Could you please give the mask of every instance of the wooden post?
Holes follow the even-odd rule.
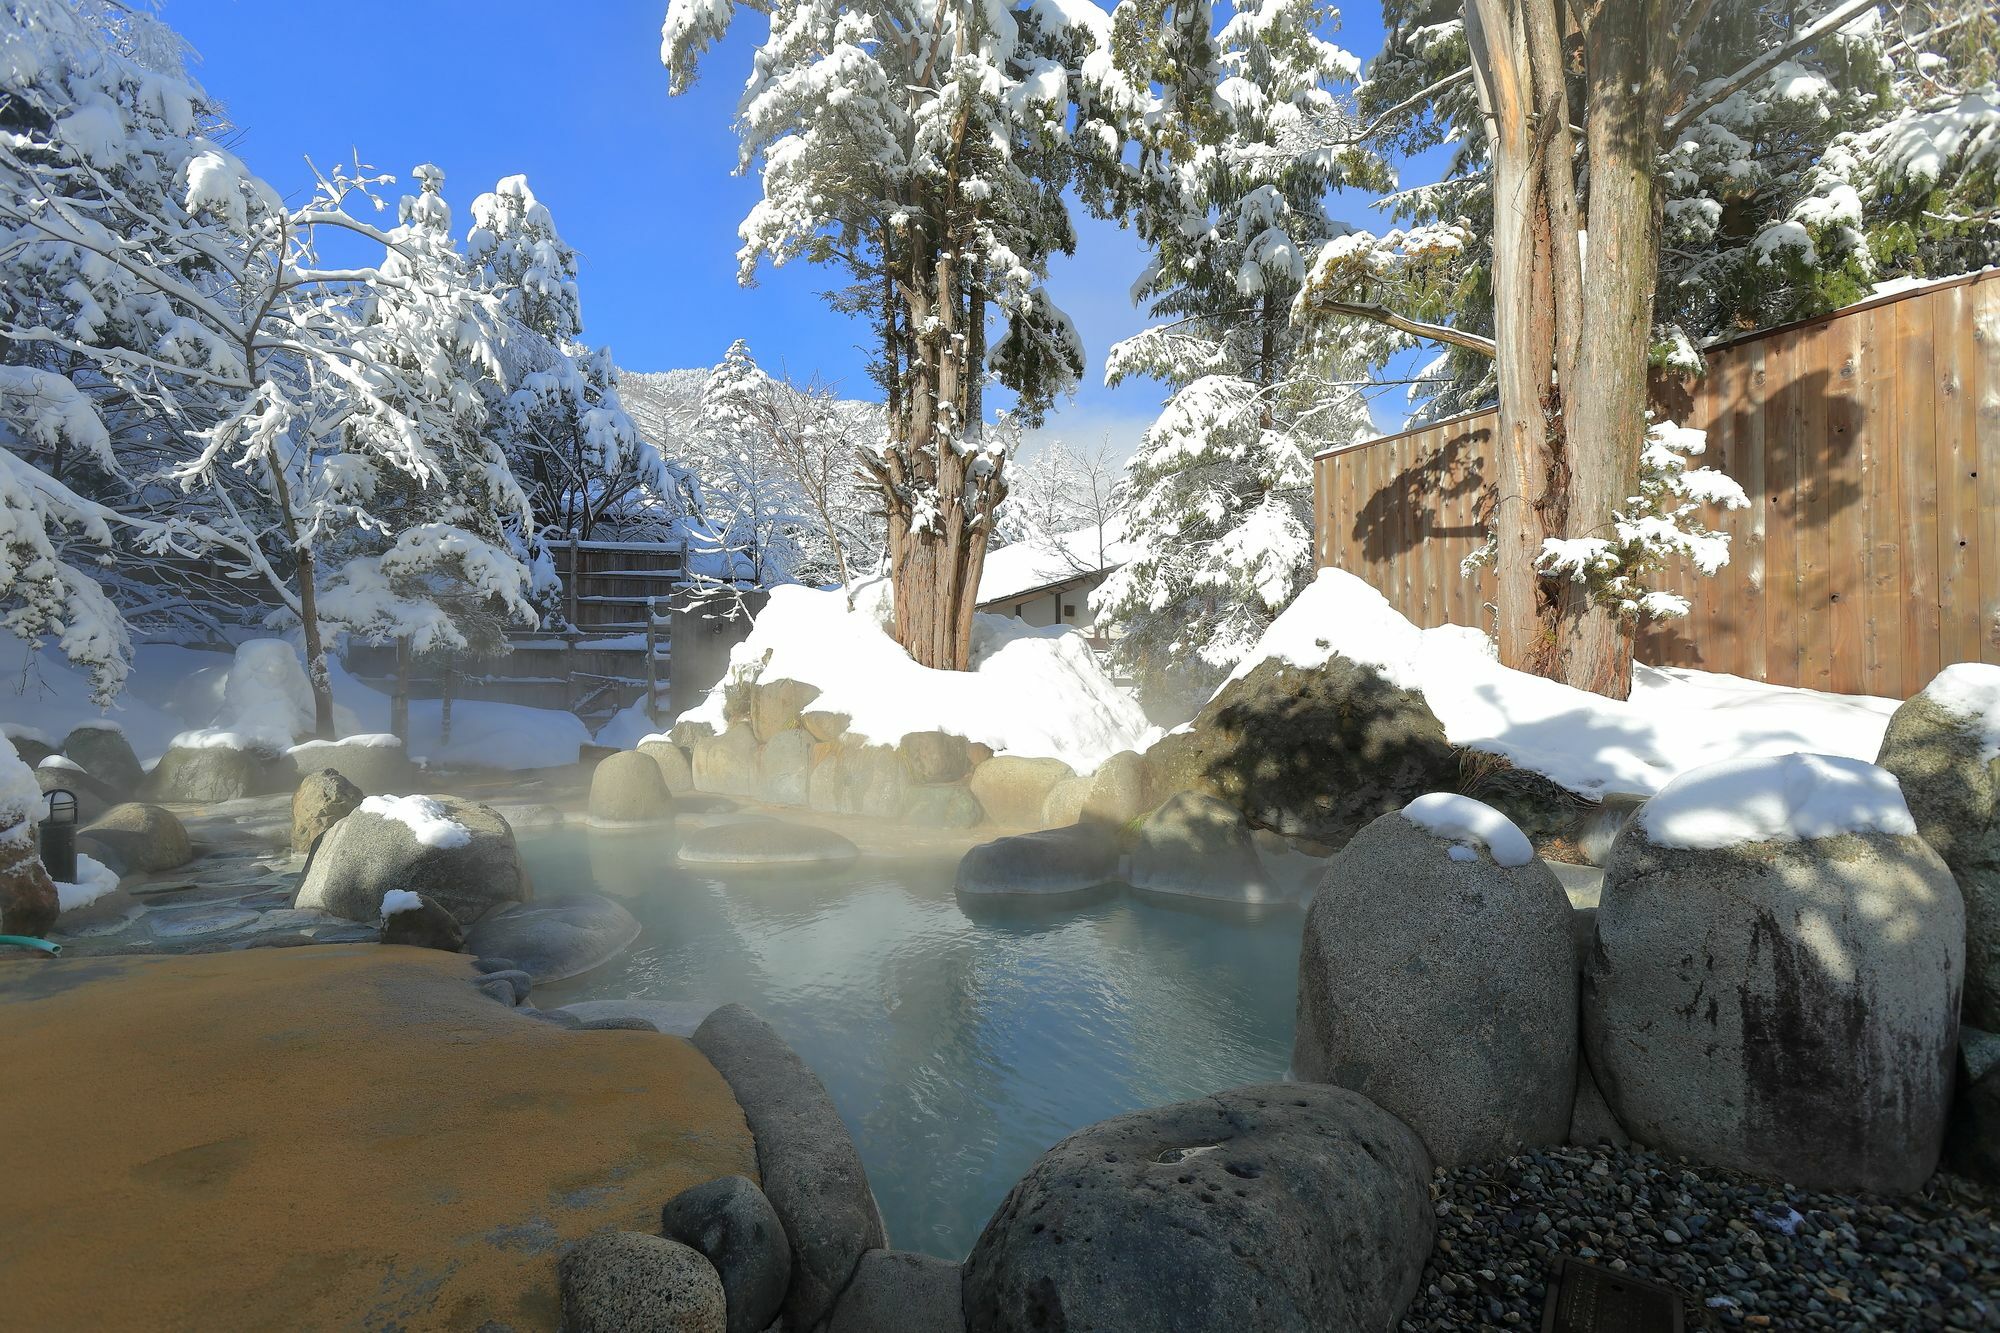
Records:
[[[410,740],[409,727],[410,679],[412,652],[409,636],[401,636],[396,643],[396,662],[394,687],[391,697],[390,727],[393,734],[408,748]]]
[[[645,654],[646,658],[646,691],[645,710],[649,720],[657,726],[659,720],[657,705],[657,673],[656,654],[658,621],[656,604],[658,598],[649,595],[646,604]]]

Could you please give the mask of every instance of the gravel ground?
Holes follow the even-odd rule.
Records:
[[[1419,1294],[1400,1327],[1407,1332],[1484,1327],[1540,1328],[1546,1280],[1556,1256],[1564,1253],[1676,1286],[1687,1294],[1688,1328],[1853,1329],[1995,1329],[2000,1321],[2000,1199],[1959,1178],[1939,1174],[1919,1195],[1894,1200],[1809,1193],[1631,1149],[1552,1149],[1437,1175],[1434,1183],[1438,1236]]]

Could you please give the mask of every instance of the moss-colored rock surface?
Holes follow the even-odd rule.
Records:
[[[650,1032],[566,1032],[498,1005],[470,986],[470,959],[423,950],[364,945],[199,955],[0,961],[0,1124],[20,1153],[0,1213],[0,1278],[9,1322],[24,1328],[475,1328],[492,1319],[526,1330],[557,1324],[556,1261],[566,1244],[602,1228],[652,1230],[662,1201],[718,1175],[755,1175],[755,1153],[740,1109],[715,1069],[687,1042]]]

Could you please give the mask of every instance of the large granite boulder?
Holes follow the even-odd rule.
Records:
[[[77,822],[85,824],[93,822],[126,799],[126,795],[97,780],[74,761],[62,756],[52,756],[43,760],[34,771],[36,782],[44,796],[56,791],[69,791],[75,799]],[[46,814],[48,807],[46,801],[34,811],[34,819],[39,820]]]
[[[60,754],[60,749],[31,728],[18,724],[0,724],[0,730],[17,757],[32,770],[46,758]]]
[[[145,772],[123,731],[117,724],[108,722],[87,722],[73,729],[61,744],[62,753],[79,764],[96,779],[114,791],[129,796],[138,791],[145,777]]]
[[[1121,828],[1145,814],[1155,804],[1150,798],[1151,785],[1149,765],[1142,756],[1130,750],[1111,755],[1090,777],[1080,816],[1084,820]]]
[[[661,740],[646,740],[637,745],[638,752],[651,758],[659,769],[669,794],[676,797],[686,794],[694,790],[691,764],[686,750],[671,741]]]
[[[962,1302],[963,1273],[959,1264],[931,1256],[888,1250],[871,1250],[862,1256],[852,1280],[840,1297],[827,1333],[962,1333],[965,1323]]]
[[[1088,774],[1058,780],[1050,789],[1043,806],[1041,823],[1044,828],[1055,829],[1074,825],[1082,819],[1085,803],[1091,792],[1093,777]]]
[[[693,783],[697,791],[739,797],[755,797],[758,779],[758,744],[748,725],[737,725],[719,735],[697,740],[693,745],[691,766]]]
[[[298,772],[292,759],[282,751],[258,743],[234,744],[226,732],[180,736],[155,766],[141,790],[151,800],[206,804],[294,790]]]
[[[727,1333],[726,1294],[714,1267],[696,1250],[673,1240],[632,1232],[599,1232],[574,1245],[557,1265],[564,1333]]]
[[[808,864],[836,864],[853,860],[859,855],[855,844],[839,834],[815,826],[759,817],[732,820],[689,831],[682,839],[676,855],[686,864],[723,867],[785,866]]]
[[[421,789],[423,771],[411,760],[401,739],[389,733],[351,735],[337,741],[311,740],[292,746],[288,752],[300,776],[329,769],[339,772],[366,795],[394,795]]]
[[[1901,1192],[1920,1186],[1938,1162],[1952,1080],[1965,943],[1962,897],[1940,858],[1914,831],[1887,774],[1867,764],[1796,755],[1697,770],[1670,783],[1619,836],[1604,882],[1592,955],[1582,981],[1585,1055],[1613,1112],[1635,1140],[1654,1148],[1819,1190]],[[1828,812],[1852,831],[1740,840],[1732,825],[1761,812]]]
[[[42,938],[53,925],[60,912],[60,900],[54,884],[40,860],[31,837],[15,836],[0,839],[0,933]]]
[[[1268,877],[1245,818],[1238,809],[1214,797],[1195,792],[1181,792],[1144,819],[1131,855],[1130,882],[1135,888],[1165,894],[1247,904],[1294,901],[1296,895],[1280,889]]]
[[[592,773],[588,808],[591,821],[605,825],[653,825],[671,821],[674,814],[674,802],[658,764],[652,757],[633,750],[612,754],[599,761]]]
[[[182,822],[170,812],[157,806],[128,802],[112,808],[78,831],[78,848],[122,874],[145,873],[176,869],[194,859],[191,843]]]
[[[851,722],[850,716],[842,712],[814,709],[806,709],[800,713],[800,723],[818,742],[829,743],[840,740],[847,730]]]
[[[762,747],[758,760],[757,798],[769,804],[804,807],[809,804],[809,780],[812,770],[816,745],[808,733],[795,726],[774,733]]]
[[[903,761],[894,747],[867,744],[850,735],[817,760],[809,781],[808,804],[817,811],[891,819],[902,817],[910,787]]]
[[[1307,917],[1301,951],[1293,1068],[1298,1078],[1352,1088],[1411,1125],[1441,1167],[1491,1160],[1524,1148],[1562,1144],[1566,1138],[1576,1078],[1577,986],[1567,898],[1553,876],[1502,817],[1465,797],[1455,799],[1497,821],[1491,842],[1445,836],[1396,813],[1380,816],[1331,859]],[[1520,840],[1514,855],[1502,839]]]
[[[1950,868],[1964,898],[1967,933],[1963,1016],[1967,1024],[2000,1031],[2000,665],[1963,663],[1947,667],[1927,688],[1898,707],[1887,728],[1877,762],[1897,777],[1919,832]]]
[[[527,901],[532,891],[520,864],[511,828],[489,807],[451,796],[370,797],[323,835],[295,896],[293,907],[318,909],[356,921],[373,922],[380,917],[384,894],[397,889],[417,892],[439,904],[468,927],[501,902]]]
[[[1224,686],[1186,729],[1167,735],[1147,752],[1155,795],[1161,798],[1183,790],[1206,792],[1235,804],[1256,825],[1338,846],[1379,815],[1396,810],[1420,794],[1452,788],[1458,767],[1442,726],[1419,692],[1395,686],[1376,669],[1337,655],[1309,670],[1272,658]]]
[[[761,1188],[781,1221],[792,1253],[792,1279],[782,1309],[788,1328],[811,1329],[828,1317],[865,1251],[887,1247],[886,1234],[858,1152],[821,1082],[773,1030],[751,1011],[732,1003],[712,1013],[696,1031],[692,1040],[728,1083],[742,1109],[755,1144]]]
[[[788,679],[757,683],[752,689],[749,706],[749,720],[757,740],[766,743],[782,732],[799,726],[802,712],[822,693],[819,687]]]
[[[585,893],[527,903],[506,903],[486,913],[465,935],[465,950],[481,957],[507,959],[537,984],[558,981],[590,972],[623,952],[642,933],[639,921],[620,904],[600,895]]]
[[[1002,827],[1031,828],[1040,827],[1044,808],[1051,791],[1058,783],[1075,776],[1069,765],[1058,759],[998,755],[974,768],[969,781],[969,788],[991,822]]]
[[[294,852],[301,855],[309,854],[323,834],[335,824],[358,808],[366,798],[360,788],[336,770],[327,769],[304,776],[294,794],[291,811],[291,845]]]
[[[1351,1091],[1313,1084],[1267,1084],[1115,1117],[1074,1133],[1043,1156],[1007,1197],[977,1242],[965,1265],[964,1312],[972,1333],[1102,1333],[1162,1329],[1185,1333],[1240,1333],[1251,1328],[1325,1333],[1393,1329],[1416,1292],[1432,1244],[1431,1164],[1419,1139],[1394,1117]]]
[[[792,1254],[781,1221],[762,1191],[745,1177],[734,1175],[715,1179],[682,1192],[662,1207],[661,1235],[702,1252],[719,1274],[726,1297],[728,1333],[762,1333],[777,1316],[791,1280]]]
[[[972,828],[985,820],[985,813],[965,783],[954,783],[910,787],[899,817],[904,823],[923,828],[955,829]]]
[[[1077,824],[1061,828],[1004,837],[969,849],[961,860],[955,877],[957,892],[976,896],[1003,895],[1061,895],[1089,891],[1117,879],[1120,853],[1114,830],[1099,825]]]
[[[385,896],[380,944],[458,952],[464,946],[464,931],[455,918],[441,906],[419,894],[393,892]]]
[[[913,781],[919,784],[935,784],[954,783],[967,775],[970,767],[970,756],[967,738],[937,730],[910,733],[904,736],[897,747]]]

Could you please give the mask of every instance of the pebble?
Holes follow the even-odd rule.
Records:
[[[1687,1328],[2000,1330],[2000,1195],[1942,1173],[1915,1195],[1897,1199],[1812,1193],[1638,1150],[1560,1148],[1436,1174],[1433,1183],[1438,1238],[1416,1297],[1400,1326],[1407,1333],[1498,1325],[1540,1328],[1548,1275],[1557,1256],[1565,1254],[1672,1285],[1686,1294]]]

